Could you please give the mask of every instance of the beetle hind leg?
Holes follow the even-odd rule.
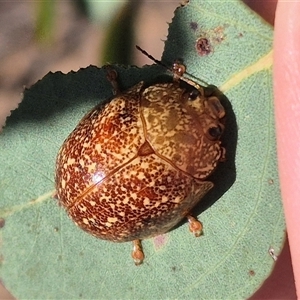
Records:
[[[133,246],[132,257],[134,261],[135,265],[137,265],[137,266],[143,263],[144,258],[144,254],[142,246],[141,240],[138,239],[133,241]]]
[[[203,226],[201,222],[194,217],[190,215],[187,215],[187,217],[189,224],[189,230],[197,237],[201,236],[203,233]]]

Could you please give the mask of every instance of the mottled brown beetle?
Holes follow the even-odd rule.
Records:
[[[141,240],[167,232],[187,216],[190,229],[197,237],[202,234],[202,224],[188,213],[212,187],[213,183],[205,179],[215,170],[219,161],[224,159],[225,151],[219,140],[224,128],[225,110],[216,96],[205,96],[203,87],[191,80],[183,77],[185,66],[175,61],[173,67],[173,81],[147,85],[142,81],[124,92],[119,91],[116,79],[117,74],[112,68],[108,68],[108,78],[114,88],[115,95],[108,104],[96,107],[84,117],[62,145],[56,161],[56,188],[58,201],[67,211],[69,215],[78,226],[96,237],[116,242],[134,241],[132,256],[137,265],[143,262],[144,257]]]

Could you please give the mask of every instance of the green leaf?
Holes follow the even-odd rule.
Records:
[[[238,1],[223,2],[211,1],[192,1],[186,6],[178,9],[171,24],[163,58],[164,63],[172,63],[174,59],[183,58],[189,74],[219,87],[229,100],[223,99],[228,117],[224,139],[227,152],[227,161],[219,166],[212,179],[216,187],[207,195],[196,209],[204,226],[204,236],[197,239],[190,234],[185,223],[166,234],[143,242],[146,259],[143,265],[136,267],[130,257],[131,243],[116,244],[94,238],[77,228],[53,199],[55,158],[59,147],[84,114],[96,104],[106,99],[112,95],[104,70],[91,67],[67,74],[50,73],[24,93],[24,100],[8,120],[0,139],[1,154],[0,159],[0,224],[6,223],[1,230],[1,258],[0,275],[5,285],[17,298],[36,299],[127,299],[182,298],[205,299],[234,299],[247,298],[255,292],[272,271],[274,259],[269,252],[280,254],[285,237],[285,226],[281,203],[277,170],[274,125],[272,85],[272,29]],[[165,71],[159,65],[141,68],[116,66],[122,86],[126,89],[141,80],[148,80]],[[195,46],[200,37],[206,39],[202,45],[207,45],[198,53]]]

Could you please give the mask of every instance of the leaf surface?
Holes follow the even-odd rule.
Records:
[[[185,223],[166,234],[143,242],[146,259],[142,266],[136,268],[130,257],[131,243],[117,244],[97,239],[78,229],[68,218],[65,212],[51,196],[54,191],[54,172],[56,155],[60,146],[85,113],[95,105],[111,97],[111,88],[106,79],[105,71],[92,66],[77,72],[49,74],[24,93],[24,100],[8,120],[0,139],[0,218],[6,222],[1,231],[1,261],[0,274],[5,286],[18,298],[43,299],[152,299],[157,298],[230,299],[247,298],[254,293],[272,271],[275,262],[269,252],[270,248],[279,255],[285,238],[285,226],[281,203],[277,170],[274,125],[272,83],[272,29],[239,1],[222,2],[211,1],[191,1],[187,6],[177,9],[170,27],[163,57],[164,63],[172,63],[175,59],[182,58],[189,74],[219,87],[225,94],[224,104],[228,117],[224,141],[227,152],[227,161],[221,164],[212,177],[215,187],[194,210],[204,225],[204,236],[197,239],[190,234]],[[127,88],[142,80],[150,80],[164,71],[159,65],[141,68],[116,66],[122,86]]]

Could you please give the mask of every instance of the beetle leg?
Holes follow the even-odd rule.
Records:
[[[221,155],[219,161],[221,162],[225,162],[226,160],[226,149],[223,147],[221,147]]]
[[[119,84],[118,83],[117,79],[118,75],[116,70],[111,67],[112,66],[106,65],[108,66],[105,66],[106,73],[107,73],[106,77],[108,81],[109,81],[112,86],[113,90],[113,94],[116,95],[120,94]]]
[[[187,215],[187,217],[189,224],[189,230],[197,237],[201,236],[203,233],[203,227],[201,222],[194,217],[190,215]]]
[[[59,198],[57,191],[55,190],[52,195],[52,196],[56,201],[57,199],[58,205],[58,206],[62,207],[63,206]]]
[[[52,195],[52,199],[53,198],[57,200],[59,200],[58,194],[56,190],[52,193],[51,197]]]
[[[133,246],[132,257],[134,261],[135,265],[139,265],[143,263],[144,258],[144,254],[143,252],[141,240],[138,239],[133,241]]]

